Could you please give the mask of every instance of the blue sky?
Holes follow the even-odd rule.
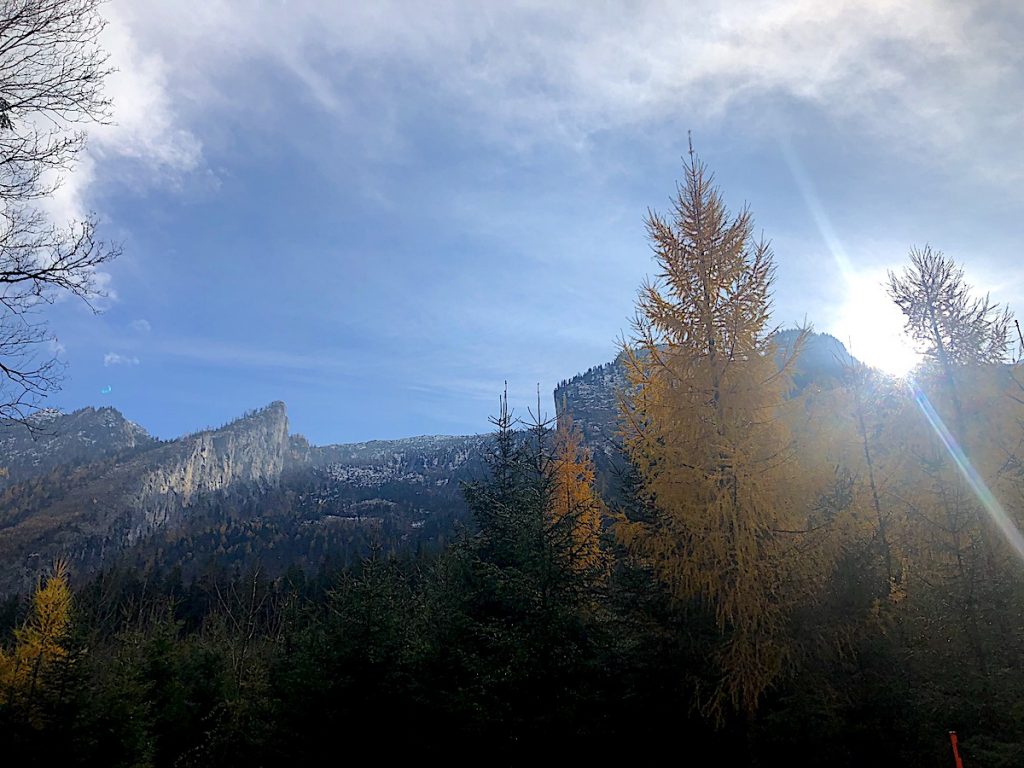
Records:
[[[733,209],[749,202],[759,228],[773,241],[778,267],[775,320],[787,326],[805,319],[851,344],[854,355],[893,368],[901,361],[898,320],[879,286],[886,269],[901,266],[911,245],[929,243],[963,262],[973,284],[1019,309],[1024,287],[1019,247],[1024,219],[1024,72],[1020,45],[1024,13],[1015,3],[757,2],[700,3],[376,3],[111,0],[105,42],[119,71],[110,81],[116,124],[92,129],[89,154],[50,207],[57,218],[95,210],[125,254],[102,276],[110,295],[97,317],[73,301],[58,302],[49,315],[70,375],[52,404],[67,409],[109,403],[163,438],[222,422],[277,398],[288,403],[292,429],[319,443],[486,430],[504,381],[521,412],[541,388],[545,409],[556,382],[613,357],[639,285],[652,266],[642,222],[648,206],[664,210],[679,173],[688,129]]]

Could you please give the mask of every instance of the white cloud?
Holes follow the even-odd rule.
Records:
[[[153,329],[149,321],[145,319],[136,319],[130,323],[130,328],[134,331],[141,333],[148,333]]]
[[[116,365],[137,366],[140,362],[138,357],[122,355],[118,353],[110,352],[104,355],[103,362],[105,367]]]
[[[895,3],[884,0],[789,0],[781,3],[755,0],[589,4],[536,2],[335,3],[328,0],[266,0],[257,5],[223,0],[185,0],[170,5],[159,0],[117,0],[111,7],[123,13],[140,49],[177,65],[158,74],[175,80],[179,91],[230,100],[231,75],[265,61],[291,72],[317,102],[351,122],[354,110],[354,82],[372,82],[375,100],[390,101],[380,113],[387,116],[401,109],[403,77],[458,103],[454,115],[510,142],[553,140],[581,146],[592,131],[668,117],[684,117],[687,125],[726,114],[743,104],[800,102],[874,136],[898,140],[913,151],[971,150],[974,170],[1014,176],[1021,164],[1007,164],[999,154],[1016,146],[1022,91],[1021,10],[1008,3],[971,4],[947,0]],[[375,132],[387,136],[389,127],[376,125]],[[759,112],[761,121],[778,118]]]
[[[110,63],[117,70],[109,76],[105,89],[113,104],[113,124],[98,126],[91,131],[90,139],[92,150],[101,156],[107,153],[140,160],[147,168],[171,174],[194,169],[201,161],[201,144],[181,121],[170,91],[170,72],[173,68],[159,51],[140,48],[114,3],[106,14],[107,23],[101,43],[111,56]]]
[[[304,354],[256,346],[206,339],[168,339],[153,348],[153,352],[197,363],[236,368],[255,368],[301,370],[323,370],[332,369],[347,370],[349,365],[324,354]]]
[[[103,5],[101,12],[108,23],[99,40],[101,46],[110,56],[109,65],[115,69],[105,80],[104,93],[114,103],[109,124],[89,124],[82,126],[88,134],[88,144],[72,172],[62,174],[60,187],[52,197],[41,202],[42,206],[58,224],[82,218],[93,209],[88,198],[88,190],[101,174],[109,174],[112,162],[129,161],[137,167],[131,174],[132,182],[146,185],[175,184],[182,174],[196,170],[202,163],[201,143],[186,126],[173,101],[168,74],[169,66],[160,51],[141,49],[127,25],[117,2]]]

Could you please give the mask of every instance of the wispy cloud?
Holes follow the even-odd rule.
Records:
[[[253,346],[209,339],[177,339],[164,341],[153,347],[153,352],[171,357],[214,366],[233,368],[274,369],[300,371],[344,370],[345,366],[339,361],[327,355],[295,353],[273,349],[265,346]]]
[[[153,329],[149,321],[145,319],[136,319],[129,324],[132,330],[139,333],[148,333]]]
[[[140,361],[137,357],[125,355],[113,352],[109,352],[104,355],[103,362],[104,366],[107,367],[116,365],[135,366],[139,365]]]
[[[776,104],[799,103],[860,127],[868,135],[903,138],[904,147],[964,151],[971,148],[974,171],[1016,175],[996,159],[1014,144],[1024,92],[1021,48],[1015,43],[1024,25],[1024,11],[1011,3],[962,4],[953,0],[925,0],[911,4],[872,0],[814,0],[601,4],[519,2],[496,4],[462,2],[342,4],[321,0],[261,3],[256,13],[249,4],[190,0],[169,6],[156,0],[114,3],[130,17],[131,28],[153,57],[166,50],[191,64],[172,73],[203,93],[217,92],[217,78],[262,59],[290,72],[326,110],[344,115],[352,110],[356,81],[372,82],[375,98],[385,100],[400,80],[413,80],[456,105],[452,115],[510,142],[553,140],[582,146],[592,131],[681,115],[691,124],[749,106],[764,118],[767,98]],[[400,98],[388,104],[400,113]]]

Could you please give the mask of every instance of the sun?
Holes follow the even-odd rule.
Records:
[[[873,274],[861,273],[846,276],[847,293],[831,332],[849,348],[849,352],[859,360],[892,376],[903,377],[920,363],[921,358],[903,331],[904,317],[888,295],[883,284],[885,273]]]

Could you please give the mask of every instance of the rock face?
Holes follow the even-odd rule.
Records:
[[[273,540],[274,549],[296,548],[319,528],[346,522],[374,529],[386,523],[397,538],[420,533],[442,536],[464,510],[459,482],[484,476],[483,456],[490,436],[430,436],[344,445],[312,446],[300,435],[289,435],[285,405],[279,401],[222,427],[163,442],[153,439],[112,409],[82,411],[67,417],[43,414],[62,429],[44,442],[26,444],[13,425],[0,425],[0,445],[18,447],[7,455],[17,473],[0,493],[0,593],[26,589],[56,556],[70,557],[75,573],[82,576],[133,553],[173,550],[191,558],[192,542],[207,543],[211,529],[245,528],[248,520],[263,519],[268,527],[256,524],[257,531],[285,531],[292,541]],[[256,557],[267,556],[255,539],[248,544]],[[111,426],[105,433],[94,422]]]
[[[564,413],[569,413],[593,451],[615,443],[618,430],[618,396],[627,383],[625,366],[620,355],[615,361],[594,367],[568,380],[562,381],[554,391],[556,413],[560,416]]]
[[[9,487],[0,497],[0,564],[0,591],[23,588],[39,570],[57,556],[70,556],[79,571],[89,571],[104,564],[109,557],[158,530],[181,525],[197,501],[230,495],[258,495],[279,482],[288,446],[288,423],[284,404],[278,402],[218,429],[205,431],[165,443],[152,441],[125,459],[103,453],[89,464],[73,468],[59,466],[48,475]]]
[[[422,527],[428,519],[456,519],[466,511],[460,483],[482,479],[486,474],[485,459],[491,435],[467,436],[425,436],[386,441],[375,441],[310,448],[307,473],[315,480],[307,496],[326,514],[333,518],[363,518],[367,509],[403,509],[413,528]]]
[[[614,361],[591,369],[568,380],[562,381],[554,391],[556,411],[559,417],[566,413],[570,415],[589,449],[598,473],[598,488],[604,495],[609,493],[609,484],[624,461],[619,438],[619,395],[627,384],[626,371],[621,355]]]
[[[387,483],[402,482],[417,485],[445,485],[469,478],[475,468],[482,469],[482,459],[486,445],[491,438],[486,435],[467,436],[424,436],[395,440],[313,447],[310,452],[310,461],[313,466],[323,468],[336,478],[369,487],[378,487]]]
[[[621,354],[615,361],[593,368],[568,380],[562,381],[554,391],[556,413],[569,412],[592,453],[598,473],[599,488],[606,494],[609,490],[609,483],[624,460],[620,447],[619,395],[627,385],[626,368]],[[793,382],[796,390],[800,391],[809,386],[830,387],[842,379],[846,368],[857,363],[841,342],[831,335],[810,333],[793,368]],[[783,330],[774,335],[780,362],[785,358],[799,334],[799,330]]]
[[[288,423],[284,402],[275,402],[261,410],[248,415],[219,429],[187,436],[143,455],[139,460],[118,467],[116,473],[124,475],[137,489],[122,502],[132,519],[126,538],[129,544],[162,526],[179,522],[180,515],[198,499],[231,490],[247,494],[258,494],[278,483],[284,466],[288,443]]]
[[[795,365],[793,379],[798,391],[811,384],[826,385],[842,379],[846,370],[859,363],[840,341],[830,334],[810,333]],[[799,334],[799,330],[783,330],[774,335],[779,353],[780,360],[786,356]]]

